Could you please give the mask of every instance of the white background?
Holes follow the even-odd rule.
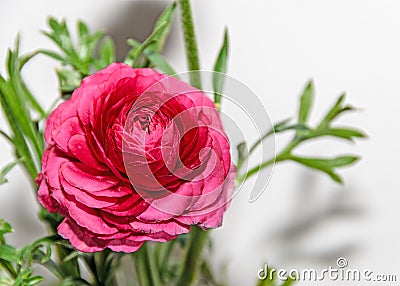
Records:
[[[275,122],[295,115],[298,96],[307,80],[314,78],[317,94],[313,121],[317,120],[344,90],[348,95],[347,101],[360,108],[359,112],[343,117],[340,123],[361,127],[370,138],[350,145],[328,139],[302,148],[304,154],[325,156],[344,153],[358,153],[363,157],[362,161],[352,168],[344,170],[345,186],[340,186],[330,181],[326,176],[289,163],[277,167],[267,191],[253,204],[247,202],[248,190],[244,190],[235,200],[226,216],[224,226],[213,234],[215,240],[213,262],[215,268],[225,274],[231,285],[254,285],[258,269],[266,262],[285,269],[320,268],[334,266],[338,257],[343,256],[348,259],[350,268],[368,268],[377,273],[397,274],[400,280],[400,233],[398,221],[400,214],[399,162],[400,104],[400,1],[391,0],[338,0],[332,1],[310,0],[251,1],[207,0],[195,0],[193,4],[201,59],[203,69],[211,69],[221,42],[224,26],[229,28],[231,43],[229,73],[247,84],[261,99]],[[65,17],[72,26],[78,18],[85,20],[92,29],[103,29],[117,40],[121,54],[128,49],[124,43],[126,37],[134,36],[141,40],[148,34],[157,15],[165,5],[165,1],[101,1],[1,0],[0,5],[0,71],[4,76],[4,60],[7,48],[12,45],[16,34],[20,31],[22,38],[22,50],[28,52],[40,47],[53,48],[52,44],[38,31],[46,28],[46,16]],[[11,222],[15,229],[10,238],[19,246],[43,235],[45,229],[36,218],[37,203],[30,186],[17,168],[9,176],[9,183],[0,187],[0,216]],[[25,69],[25,77],[42,104],[48,107],[58,95],[53,61],[39,56]],[[178,72],[185,71],[185,59],[179,26],[176,20],[166,51],[166,56]],[[11,161],[10,148],[1,138],[0,160],[3,165]],[[324,281],[318,285],[348,285],[344,282]],[[364,283],[358,285],[391,285],[388,283]],[[278,147],[283,145],[285,140],[278,140]],[[317,285],[312,282],[299,285]]]

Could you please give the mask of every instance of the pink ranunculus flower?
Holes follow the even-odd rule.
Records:
[[[122,63],[115,63],[83,80],[82,85],[74,91],[71,99],[61,103],[46,121],[45,138],[48,145],[42,160],[42,170],[38,177],[40,202],[48,211],[60,213],[64,218],[58,229],[59,234],[70,241],[76,249],[86,252],[94,252],[109,248],[115,251],[134,252],[146,241],[169,241],[190,230],[190,225],[197,225],[204,229],[220,226],[234,187],[235,168],[231,162],[230,147],[219,116],[212,101],[200,91],[173,77],[169,77],[151,69],[134,69]]]

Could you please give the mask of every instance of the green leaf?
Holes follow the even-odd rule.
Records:
[[[25,286],[25,282],[31,277],[33,270],[31,268],[27,268],[25,269],[24,269],[18,273],[18,277],[16,278],[14,286]]]
[[[34,276],[29,278],[28,278],[24,284],[24,285],[28,286],[32,286],[36,285],[45,280],[42,276]]]
[[[40,53],[42,54],[50,57],[61,62],[61,63],[66,64],[66,59],[62,56],[55,52],[48,50],[39,50],[39,54]]]
[[[63,262],[68,262],[76,259],[80,257],[83,254],[79,251],[72,251],[70,254],[64,257]]]
[[[80,21],[78,21],[78,27],[79,37],[82,38],[89,36],[89,31],[88,27],[84,22]]]
[[[156,52],[149,49],[144,49],[144,53],[148,60],[157,68],[162,72],[164,73],[172,76],[177,74],[176,72],[169,64],[164,58],[163,56]],[[140,48],[141,44],[137,41],[133,39],[128,39],[128,44],[134,48],[136,49]]]
[[[174,13],[176,7],[176,3],[174,2],[168,6],[162,13],[157,20],[154,27],[154,30],[158,30],[161,26],[162,27],[157,34],[157,35],[154,39],[154,41],[149,47],[150,50],[154,52],[161,52],[169,33],[172,25]]]
[[[76,49],[74,45],[65,21],[58,21],[53,18],[49,19],[50,32],[42,32],[58,46],[65,55],[61,55],[50,51],[39,51],[42,53],[60,61],[64,65],[69,65],[82,75],[85,76],[89,74],[91,69],[91,65],[96,62],[93,58],[94,51],[95,51],[100,39],[104,35],[100,31],[93,34],[90,34],[88,27],[84,22],[78,22],[78,45]]]
[[[28,171],[32,178],[35,178],[38,172],[35,165],[35,162],[21,129],[20,124],[17,120],[8,102],[13,98],[14,94],[8,83],[0,76],[0,104],[3,110],[8,122],[13,133],[13,138],[14,146],[16,149],[18,158],[25,157],[24,165]]]
[[[103,32],[99,31],[100,32],[97,32],[92,35],[85,35],[80,38],[78,47],[77,52],[79,60],[79,62],[74,65],[78,67],[80,72],[84,75],[88,75],[90,71],[90,66],[92,58],[92,56],[98,43],[100,39],[103,35]]]
[[[319,130],[316,130],[314,134],[313,132],[313,137],[324,136],[331,136],[340,138],[352,141],[356,138],[365,138],[366,136],[362,131],[350,128],[347,128],[343,127],[341,128],[331,128]]]
[[[67,276],[69,275],[62,270],[64,269],[62,266],[50,259],[47,260],[43,258],[46,257],[46,253],[45,253],[39,249],[34,252],[32,261],[36,263],[40,263],[42,265],[57,277],[60,279]]]
[[[111,64],[111,63],[115,62],[116,58],[116,55],[115,44],[111,37],[105,37],[103,40],[99,50],[99,61],[100,65],[97,67],[100,69],[104,68]]]
[[[229,43],[228,32],[226,28],[225,30],[223,43],[214,66],[213,82],[214,96],[214,101],[218,109],[220,108],[221,98],[225,80],[225,75],[227,71],[227,62],[229,50]]]
[[[82,278],[74,278],[68,277],[59,282],[58,286],[91,286],[91,284]]]
[[[307,158],[291,155],[287,158],[304,165],[308,167],[322,171],[329,175],[333,180],[339,183],[342,183],[342,180],[334,171],[335,168],[347,166],[353,164],[360,159],[356,156],[341,156],[334,158],[328,159],[330,158]]]
[[[351,111],[354,110],[354,107],[347,105],[348,106],[343,106],[344,101],[346,96],[345,94],[342,94],[335,103],[325,116],[317,128],[318,129],[323,129],[330,125],[331,122],[341,114],[347,111]]]
[[[36,51],[19,57],[19,39],[18,35],[13,52],[9,51],[9,56],[7,64],[8,69],[9,79],[12,83],[16,92],[21,95],[21,99],[23,102],[27,101],[31,107],[43,117],[46,115],[43,109],[36,99],[27,87],[21,76],[21,71],[24,66],[28,62],[40,52]]]
[[[147,48],[144,52],[144,53],[151,63],[156,67],[160,69],[160,71],[171,76],[177,76],[177,73],[171,65],[167,62],[163,56],[158,53],[151,50],[147,50]]]
[[[50,17],[48,21],[49,25],[52,30],[50,33],[46,32],[42,32],[60,47],[70,59],[72,62],[77,60],[77,55],[74,49],[74,48],[70,34],[66,25],[66,23],[64,20],[58,21],[54,18]]]
[[[54,31],[60,33],[61,29],[60,30],[60,26],[58,22],[55,18],[51,17],[48,20],[48,24],[53,30]]]
[[[5,177],[8,173],[8,172],[12,170],[12,168],[22,161],[23,161],[23,158],[21,158],[16,160],[12,162],[11,162],[8,164],[1,170],[0,175],[0,185],[1,185],[7,182],[7,179]],[[1,227],[0,229],[0,235],[1,233]]]
[[[7,68],[9,76],[9,81],[7,82],[1,78],[0,81],[0,91],[4,97],[5,103],[12,113],[17,124],[25,136],[28,137],[30,142],[33,146],[34,152],[35,150],[36,159],[40,160],[43,154],[44,142],[43,138],[34,125],[27,106],[26,101],[29,101],[28,96],[24,91],[21,84],[21,80],[18,59],[18,46],[15,47],[15,52],[9,50],[7,61]]]
[[[249,156],[249,152],[247,148],[247,144],[246,142],[242,142],[238,144],[236,148],[237,148],[238,153],[237,166],[237,171],[239,171],[240,170],[243,163],[248,157]]]
[[[3,234],[11,233],[13,230],[10,224],[4,220],[2,219],[0,219],[0,235],[5,235]]]
[[[249,151],[250,155],[256,148],[258,146],[266,139],[273,134],[277,134],[286,131],[291,130],[302,131],[303,133],[307,133],[311,131],[307,126],[303,125],[296,124],[292,125],[288,125],[291,120],[292,119],[287,119],[277,123],[267,132],[258,140],[253,144]]]
[[[311,109],[314,99],[314,89],[313,82],[309,81],[304,90],[300,99],[300,104],[298,118],[298,122],[299,124],[303,124],[307,123],[307,122]]]
[[[314,158],[305,158],[292,155],[293,150],[301,144],[307,141],[323,136],[332,136],[338,138],[349,140],[356,138],[362,138],[366,137],[362,131],[348,127],[331,127],[330,125],[335,118],[342,113],[354,109],[353,107],[344,104],[345,95],[340,96],[334,105],[330,109],[316,129],[308,126],[307,122],[310,113],[314,95],[314,90],[312,82],[309,82],[303,92],[300,101],[300,105],[298,119],[299,124],[290,125],[288,120],[275,124],[273,130],[268,131],[261,139],[257,140],[249,150],[249,154],[266,138],[271,135],[290,130],[296,130],[295,135],[285,148],[282,149],[276,156],[269,159],[258,165],[253,167],[244,174],[239,174],[236,181],[242,182],[257,173],[262,169],[272,165],[273,164],[287,160],[291,160],[299,163],[305,166],[322,171],[329,175],[336,182],[342,183],[340,176],[335,172],[335,168],[343,167],[352,164],[358,160],[358,156],[340,156],[332,159]],[[238,163],[238,172],[240,169],[240,164]]]
[[[167,25],[167,22],[164,22],[158,26],[152,33],[140,46],[140,47],[132,49],[129,53],[127,58],[125,61],[125,63],[131,66],[135,67],[137,63],[139,57],[147,47],[151,44],[156,41],[159,35]],[[130,43],[130,41],[127,42]]]
[[[75,70],[63,69],[57,69],[56,72],[59,80],[60,90],[61,94],[64,99],[68,99],[72,93],[76,88],[80,86],[82,79],[81,75],[76,71]]]
[[[46,251],[45,250],[44,255],[41,259],[41,264],[45,263],[49,261],[52,253],[51,246],[61,240],[63,240],[57,235],[52,235],[54,236],[49,236],[38,240],[29,245],[25,246],[20,252],[20,259],[27,262],[28,267],[30,266],[36,251],[41,251],[40,249],[44,247]]]
[[[176,73],[170,65],[165,60],[159,53],[162,49],[168,36],[173,20],[174,11],[176,6],[175,1],[167,7],[159,17],[155,24],[154,29],[150,36],[141,44],[136,41],[132,39],[128,40],[128,44],[132,46],[132,47],[124,61],[127,64],[134,67],[148,67],[148,62],[140,64],[139,62],[142,58],[142,54],[146,55],[147,60],[164,72],[170,75],[175,75]]]
[[[237,145],[238,155],[239,159],[246,157],[248,153],[247,148],[247,146],[246,142],[241,142],[241,143]]]
[[[0,247],[0,259],[13,263],[15,263],[19,262],[19,259],[18,250],[11,246],[6,244],[1,244]]]
[[[4,235],[13,231],[13,230],[10,224],[4,220],[2,219],[0,219],[0,245],[6,243],[4,236]]]
[[[6,277],[0,277],[0,285],[7,286],[12,286],[14,285],[14,281],[10,278]]]

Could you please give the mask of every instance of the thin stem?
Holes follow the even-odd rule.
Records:
[[[237,180],[239,183],[244,181],[248,179],[255,174],[261,170],[275,163],[290,159],[291,157],[291,151],[302,142],[304,140],[296,137],[287,145],[287,147],[282,150],[275,158],[272,158],[254,167],[248,171],[244,174],[238,177]]]
[[[181,22],[182,26],[185,45],[186,54],[188,65],[189,71],[196,71],[200,70],[200,66],[198,52],[196,37],[194,28],[193,19],[191,8],[190,0],[178,0],[179,5],[181,14]],[[199,72],[192,72],[190,75],[190,81],[193,86],[201,90],[201,80]]]
[[[150,273],[152,284],[152,286],[157,286],[161,285],[161,282],[158,270],[158,266],[156,262],[154,253],[151,250],[148,245],[148,243],[145,243],[142,247],[143,250],[146,256],[146,260],[149,273]]]
[[[136,270],[141,285],[145,285],[158,286],[162,285],[161,282],[158,270],[158,266],[155,260],[155,256],[153,252],[149,248],[147,242],[141,246],[141,247],[134,255]]]
[[[207,240],[208,232],[203,230],[196,226],[193,226],[190,233],[191,237],[185,258],[184,265],[180,279],[177,285],[180,286],[187,286],[192,285],[199,271],[200,266],[202,261],[202,251]]]
[[[160,244],[159,243],[160,248],[159,249],[159,255],[158,259],[159,263],[159,268],[161,272],[166,271],[171,253],[173,249],[174,245],[176,241],[173,240],[166,243]]]

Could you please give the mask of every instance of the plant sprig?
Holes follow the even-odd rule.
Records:
[[[75,89],[80,85],[82,78],[98,70],[106,67],[116,61],[116,55],[115,44],[111,37],[105,36],[101,30],[91,34],[86,23],[79,21],[77,25],[78,35],[78,44],[74,46],[74,41],[65,20],[58,21],[54,18],[50,17],[48,23],[50,30],[41,32],[54,42],[59,49],[58,52],[42,49],[37,52],[48,56],[60,62],[64,68],[58,69],[57,74],[59,80],[61,93],[64,98],[68,98]]]
[[[134,39],[128,39],[127,42],[132,48],[128,53],[124,61],[127,64],[133,67],[154,67],[158,68],[163,72],[169,75],[173,75],[177,73],[174,70],[160,53],[161,53],[172,26],[174,18],[174,12],[177,4],[174,2],[164,10],[158,18],[154,26],[152,33],[141,43]]]
[[[336,127],[332,126],[335,120],[340,115],[346,112],[356,110],[352,106],[344,104],[345,99],[345,95],[341,95],[318,124],[314,127],[310,126],[309,119],[315,95],[314,86],[311,80],[304,89],[300,98],[299,108],[297,118],[297,122],[293,124],[290,119],[285,120],[276,124],[257,141],[252,145],[248,152],[246,152],[245,143],[241,143],[237,146],[238,152],[238,171],[239,173],[243,164],[253,153],[261,143],[272,135],[288,131],[294,130],[295,133],[288,145],[273,158],[268,160],[238,176],[237,181],[242,182],[256,174],[262,169],[276,163],[289,160],[301,164],[306,167],[321,171],[327,174],[337,183],[343,183],[342,178],[337,174],[336,169],[351,165],[359,160],[359,156],[353,155],[344,155],[331,158],[309,157],[294,154],[296,148],[305,142],[328,136],[348,141],[353,141],[357,138],[365,138],[366,136],[362,131],[349,127]]]

